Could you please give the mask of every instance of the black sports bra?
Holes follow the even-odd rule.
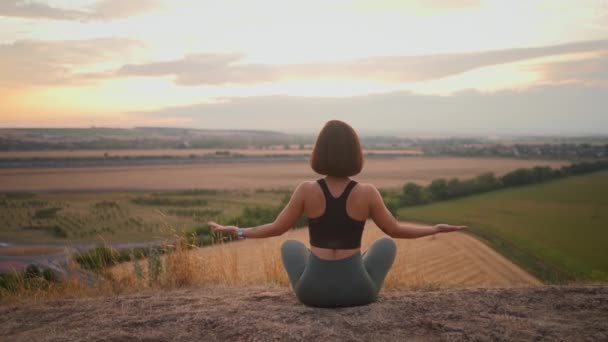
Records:
[[[356,181],[351,180],[341,195],[337,199],[332,196],[324,179],[319,179],[318,182],[325,196],[325,212],[320,216],[316,218],[309,218],[309,226],[310,244],[315,247],[333,249],[350,249],[359,248],[361,244],[361,238],[365,222],[353,219],[348,216],[346,209],[346,202],[349,195],[353,188],[357,185]]]

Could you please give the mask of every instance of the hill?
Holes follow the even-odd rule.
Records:
[[[476,287],[515,287],[540,285],[541,282],[469,234],[453,233],[452,234],[427,237],[413,240],[401,239],[395,240],[397,247],[397,256],[384,284],[385,288],[427,288]],[[290,231],[280,236],[266,239],[248,239],[234,243],[220,244],[190,250],[165,262],[164,272],[159,280],[161,285],[171,286],[176,278],[196,286],[214,285],[235,286],[277,284],[289,286],[280,258],[280,245],[284,240],[293,239],[309,244],[308,229],[304,228]],[[117,284],[131,284],[141,288],[145,281],[137,278],[134,263],[124,263],[113,267],[111,279]],[[362,250],[365,251],[373,241],[385,236],[383,232],[369,221],[364,231],[362,241]],[[147,263],[139,263],[145,267]]]
[[[190,289],[167,291],[147,291],[129,295],[81,299],[64,299],[26,305],[14,304],[0,306],[0,335],[8,341],[80,341],[84,340],[107,341],[137,340],[150,341],[184,340],[221,341],[282,341],[291,340],[356,341],[391,341],[414,340],[419,341],[456,340],[497,341],[545,340],[560,341],[605,341],[608,337],[608,287],[550,287],[498,289],[457,289],[436,291],[384,290],[376,303],[360,307],[333,309],[310,308],[299,303],[289,289],[273,287],[247,287]]]
[[[494,248],[545,281],[554,282],[577,280],[608,280],[608,251],[605,247],[608,240],[608,199],[608,172],[601,172],[593,174],[571,177],[537,185],[508,189],[470,197],[423,206],[411,207],[398,210],[399,219],[426,222],[444,221],[469,225],[469,231],[485,240]]]

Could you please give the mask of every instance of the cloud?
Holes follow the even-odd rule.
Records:
[[[244,84],[270,82],[286,79],[320,79],[325,78],[354,80],[358,79],[400,83],[416,82],[442,78],[483,67],[525,60],[534,58],[573,53],[608,50],[608,40],[596,40],[541,47],[508,49],[454,54],[445,54],[414,56],[387,56],[339,62],[324,62],[287,65],[249,64],[240,62],[244,56],[233,54],[204,54],[190,55],[177,60],[125,65],[117,72],[115,76],[174,76],[176,84],[193,86],[200,85],[217,85],[231,83],[239,83]]]
[[[183,85],[197,85],[210,84],[215,85],[227,83],[254,83],[274,81],[281,78],[280,72],[281,67],[271,65],[255,64],[239,65],[238,62],[244,56],[237,54],[199,54],[197,55],[190,55],[180,60],[127,65],[123,66],[116,74],[116,76],[166,76],[171,75],[176,77],[176,83]]]
[[[156,0],[104,0],[96,4],[90,16],[91,19],[118,19],[133,16],[156,9],[160,7],[160,2]]]
[[[62,84],[109,78],[142,77],[173,77],[175,83],[186,86],[269,83],[286,80],[314,80],[331,79],[375,81],[397,83],[411,83],[439,79],[483,67],[543,57],[586,52],[604,53],[602,58],[546,64],[535,66],[550,83],[573,79],[579,82],[596,82],[601,79],[606,80],[608,48],[608,40],[589,41],[542,47],[510,49],[464,53],[415,56],[394,56],[376,57],[339,62],[321,62],[283,65],[244,63],[245,56],[240,54],[193,54],[177,60],[161,61],[137,64],[124,64],[117,68],[91,73],[79,72],[80,67],[102,62],[106,65],[119,65],[128,51],[141,43],[126,39],[95,39],[76,41],[19,41],[9,44],[0,45],[0,69],[2,76],[0,84]]]
[[[481,0],[453,0],[449,1],[439,0],[418,0],[417,2],[423,5],[436,8],[445,8],[449,9],[460,8],[475,8],[481,5]]]
[[[442,0],[402,0],[398,1],[390,0],[376,0],[374,1],[357,1],[353,2],[356,7],[366,12],[375,11],[395,13],[395,12],[408,13],[419,15],[422,13],[433,15],[438,15],[443,14],[446,12],[482,7],[482,0],[452,0],[448,1]]]
[[[338,98],[313,97],[273,96],[222,99],[217,103],[211,103],[169,108],[153,111],[130,113],[133,118],[140,120],[170,119],[186,123],[190,127],[248,129],[262,129],[306,133],[316,132],[329,119],[343,119],[362,132],[422,133],[426,132],[456,134],[539,134],[543,135],[560,134],[608,134],[608,118],[605,114],[605,99],[608,88],[577,85],[541,86],[524,91],[502,91],[494,93],[482,93],[475,91],[462,92],[452,96],[417,95],[407,92],[397,92],[381,94]]]
[[[105,20],[118,19],[136,15],[152,10],[160,6],[159,0],[101,0],[88,10],[77,10],[54,7],[48,5],[37,1],[19,0],[2,0],[0,3],[0,17],[11,17],[41,19],[64,20],[79,20],[83,21],[94,20]]]
[[[60,20],[77,20],[82,18],[86,13],[81,11],[61,9],[49,6],[42,3],[33,2],[22,0],[3,0],[0,4],[0,16],[11,17],[34,18],[42,18]]]
[[[572,82],[590,84],[608,85],[608,52],[595,58],[592,58],[581,60],[570,61],[551,63],[539,66],[537,69],[544,74],[545,79],[561,82]]]
[[[78,72],[76,68],[100,62],[105,62],[122,56],[131,49],[142,46],[140,42],[132,39],[114,38],[102,38],[98,39],[63,41],[43,41],[33,40],[19,41],[8,44],[0,44],[0,86],[50,85],[55,84],[68,84],[81,83],[94,78],[106,77],[106,75]]]

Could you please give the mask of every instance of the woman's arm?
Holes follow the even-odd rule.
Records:
[[[289,202],[277,217],[274,222],[262,225],[256,227],[246,228],[243,231],[243,237],[250,238],[262,238],[278,236],[284,233],[295,224],[304,211],[304,183],[301,183],[296,189],[292,195]],[[240,228],[233,226],[224,226],[209,220],[208,225],[215,231],[227,233],[237,237]]]
[[[439,233],[457,231],[466,228],[466,226],[457,226],[446,224],[440,224],[430,227],[415,227],[415,226],[399,224],[394,217],[386,207],[379,191],[375,187],[370,186],[371,197],[370,208],[370,216],[377,226],[388,235],[394,238],[401,238],[412,239],[422,237]]]

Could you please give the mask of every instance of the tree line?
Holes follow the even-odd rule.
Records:
[[[489,171],[471,179],[461,180],[457,178],[447,179],[443,178],[435,179],[429,185],[424,186],[411,182],[404,185],[401,192],[397,194],[384,192],[383,196],[390,211],[394,213],[399,207],[419,205],[477,194],[502,189],[544,182],[555,179],[569,176],[585,174],[602,170],[608,169],[608,160],[574,163],[569,165],[554,169],[550,167],[540,166],[529,168],[520,168],[498,177]]]

